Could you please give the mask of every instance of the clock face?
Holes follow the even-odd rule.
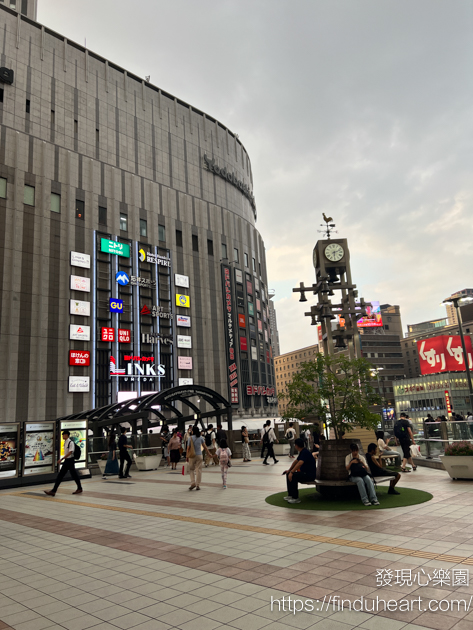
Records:
[[[324,253],[327,259],[332,262],[336,262],[340,261],[343,257],[345,253],[343,248],[340,244],[336,243],[331,243],[325,247]]]

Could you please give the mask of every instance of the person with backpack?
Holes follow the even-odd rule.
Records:
[[[222,488],[225,489],[227,488],[227,478],[228,468],[231,467],[231,463],[230,458],[232,454],[231,450],[228,447],[227,441],[223,438],[220,442],[219,448],[217,449],[216,454],[219,460],[223,483]]]
[[[278,463],[275,457],[273,447],[273,443],[278,441],[271,426],[271,420],[267,420],[262,430],[261,435],[261,439],[262,447],[261,456],[262,458],[266,449],[266,455],[263,462],[264,465],[269,465],[267,461],[268,457],[272,457],[274,461],[274,465]]]
[[[64,456],[58,460],[58,465],[63,462],[52,491],[43,491],[46,495],[54,497],[59,486],[67,473],[70,472],[72,479],[76,482],[77,488],[72,494],[79,494],[83,492],[81,484],[80,478],[75,468],[75,460],[80,459],[81,453],[80,447],[74,443],[72,439],[70,439],[70,431],[65,429],[62,433],[62,438],[64,441]]]
[[[294,459],[295,455],[294,456],[295,448],[295,443],[296,433],[294,427],[293,429],[294,423],[292,422],[290,423],[289,424],[289,428],[285,431],[285,436],[288,441],[290,447],[289,458]]]
[[[128,450],[132,448],[127,442],[126,432],[127,432],[126,427],[120,427],[121,434],[118,441],[119,454],[120,458],[119,478],[131,478],[129,472],[132,462],[132,460],[128,451]],[[125,466],[125,461],[126,463],[126,469]]]
[[[213,426],[211,423],[204,432],[205,444],[208,450],[208,455],[206,452],[205,461],[205,467],[208,467],[211,460],[213,461],[213,465],[217,465],[218,461],[216,454],[216,436],[213,430]]]
[[[400,419],[395,423],[393,428],[395,436],[399,442],[403,452],[403,459],[401,465],[401,472],[411,472],[406,468],[407,462],[412,466],[412,470],[416,471],[417,467],[414,465],[411,454],[410,449],[411,444],[415,444],[415,442],[408,416],[405,412],[400,414]]]
[[[359,445],[353,442],[350,446],[351,454],[347,455],[345,459],[346,468],[349,474],[349,481],[356,483],[362,501],[365,506],[376,505],[380,505],[375,491],[374,484],[370,476],[370,472],[365,458],[359,454]]]

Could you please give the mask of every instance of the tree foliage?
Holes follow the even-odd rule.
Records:
[[[287,385],[287,393],[280,393],[278,397],[288,401],[286,416],[302,419],[310,415],[315,415],[330,428],[334,429],[336,439],[340,438],[342,432],[350,432],[357,426],[371,429],[375,429],[379,422],[379,415],[371,412],[368,407],[381,403],[381,398],[373,387],[372,367],[366,359],[362,358],[352,360],[343,355],[330,356],[318,353],[312,361],[301,364],[300,371],[294,375],[291,383]]]

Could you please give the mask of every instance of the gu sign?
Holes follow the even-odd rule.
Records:
[[[465,365],[461,343],[461,339],[459,335],[449,336],[443,335],[423,340],[417,341],[417,350],[419,355],[421,372],[423,374],[431,374],[445,372],[465,371]],[[469,368],[473,370],[473,350],[470,336],[465,336],[465,343],[468,356]]]

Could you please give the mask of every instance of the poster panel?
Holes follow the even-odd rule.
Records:
[[[37,474],[54,473],[55,457],[54,458],[55,430],[55,422],[41,422],[39,423],[29,423],[25,424],[24,440],[24,449],[23,472],[24,476]]]
[[[9,424],[0,424],[0,479],[9,478],[13,478],[18,476],[19,452],[19,423],[13,423]]]
[[[62,438],[62,431],[66,429],[70,430],[70,437],[74,442],[74,443],[79,445],[81,449],[81,455],[79,459],[75,461],[75,469],[87,468],[87,420],[72,420],[70,421],[60,421],[60,433],[59,437],[60,445],[60,457],[64,457],[64,441]]]

